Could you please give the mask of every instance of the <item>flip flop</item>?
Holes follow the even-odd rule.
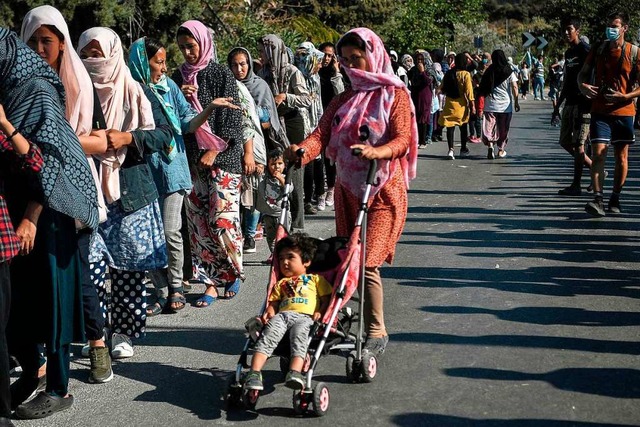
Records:
[[[226,283],[224,289],[224,299],[225,299],[229,300],[234,298],[238,293],[240,289],[240,285],[241,281],[238,277],[235,281]],[[231,292],[233,293],[233,295],[226,295]]]
[[[217,297],[216,297],[209,295],[205,294],[199,298],[195,303],[195,307],[201,308],[205,308],[208,307],[216,301]]]

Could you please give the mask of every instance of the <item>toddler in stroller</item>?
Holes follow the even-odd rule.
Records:
[[[291,360],[285,383],[287,387],[297,390],[304,388],[305,380],[302,371],[308,345],[308,338],[314,322],[319,320],[329,304],[332,287],[322,276],[315,274],[307,274],[307,269],[310,265],[316,248],[313,240],[303,233],[297,233],[285,237],[276,243],[275,252],[282,277],[277,283],[269,296],[267,309],[261,317],[262,322],[266,325],[255,346],[250,371],[245,380],[244,387],[248,390],[263,390],[261,369],[288,331],[291,350]]]

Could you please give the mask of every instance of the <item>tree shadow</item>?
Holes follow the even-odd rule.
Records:
[[[406,414],[395,415],[391,417],[391,422],[395,425],[403,427],[409,427],[422,426],[427,427],[431,426],[438,427],[442,426],[457,427],[468,427],[472,426],[479,427],[587,427],[591,426],[606,427],[620,427],[620,424],[616,424],[593,422],[583,422],[571,420],[531,419],[477,419],[448,415],[425,413],[408,413]]]
[[[620,368],[568,368],[560,369],[546,373],[529,373],[507,370],[480,368],[450,368],[444,370],[445,374],[454,377],[477,379],[505,381],[544,381],[561,390],[618,398],[633,399],[640,398],[640,370]]]

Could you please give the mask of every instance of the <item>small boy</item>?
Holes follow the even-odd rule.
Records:
[[[282,212],[281,201],[285,194],[285,174],[284,176],[285,165],[283,151],[277,148],[268,152],[267,157],[267,172],[258,185],[257,198],[255,201],[255,207],[263,216],[263,223],[266,236],[270,251],[273,252],[273,245],[275,240],[279,218]],[[291,216],[289,214],[284,228],[288,231]]]
[[[317,249],[314,243],[305,233],[295,233],[278,241],[275,247],[275,253],[278,258],[279,267],[282,277],[274,287],[269,299],[267,309],[260,319],[266,326],[256,344],[250,371],[246,378],[244,387],[249,390],[263,390],[261,370],[285,334],[290,331],[291,358],[290,369],[286,377],[285,385],[295,390],[299,390],[305,387],[305,379],[302,373],[310,330],[314,322],[319,320],[329,304],[332,287],[323,277],[315,274],[305,274]]]

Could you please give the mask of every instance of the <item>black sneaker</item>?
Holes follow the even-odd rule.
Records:
[[[285,381],[285,386],[291,389],[296,390],[302,390],[305,386],[305,378],[302,373],[298,371],[290,370],[287,374]]]
[[[253,237],[247,236],[245,239],[243,247],[243,252],[246,253],[255,253],[256,251],[256,245],[255,241]]]
[[[460,149],[460,157],[467,156],[470,154],[470,150],[467,148],[463,148],[465,149]]]
[[[609,213],[616,214],[620,214],[621,210],[620,201],[618,197],[611,197],[609,201],[607,210]]]
[[[488,159],[492,160],[495,159],[495,154],[494,147],[490,147],[492,146],[488,147],[487,158]]]
[[[304,213],[308,215],[316,215],[318,212],[316,207],[311,203],[306,203],[304,207]]]
[[[606,214],[604,208],[603,201],[601,200],[596,199],[592,201],[587,203],[585,207],[585,211],[591,215],[595,217],[604,217]]]
[[[385,350],[389,340],[388,336],[377,338],[367,338],[367,339],[364,345],[363,350],[364,351],[372,353],[376,356],[382,355]]]
[[[581,196],[582,192],[580,187],[573,186],[569,186],[558,191],[559,196],[560,195],[567,196]]]
[[[262,380],[262,376],[260,371],[250,371],[246,376],[244,384],[244,388],[248,390],[263,390],[264,388]]]

